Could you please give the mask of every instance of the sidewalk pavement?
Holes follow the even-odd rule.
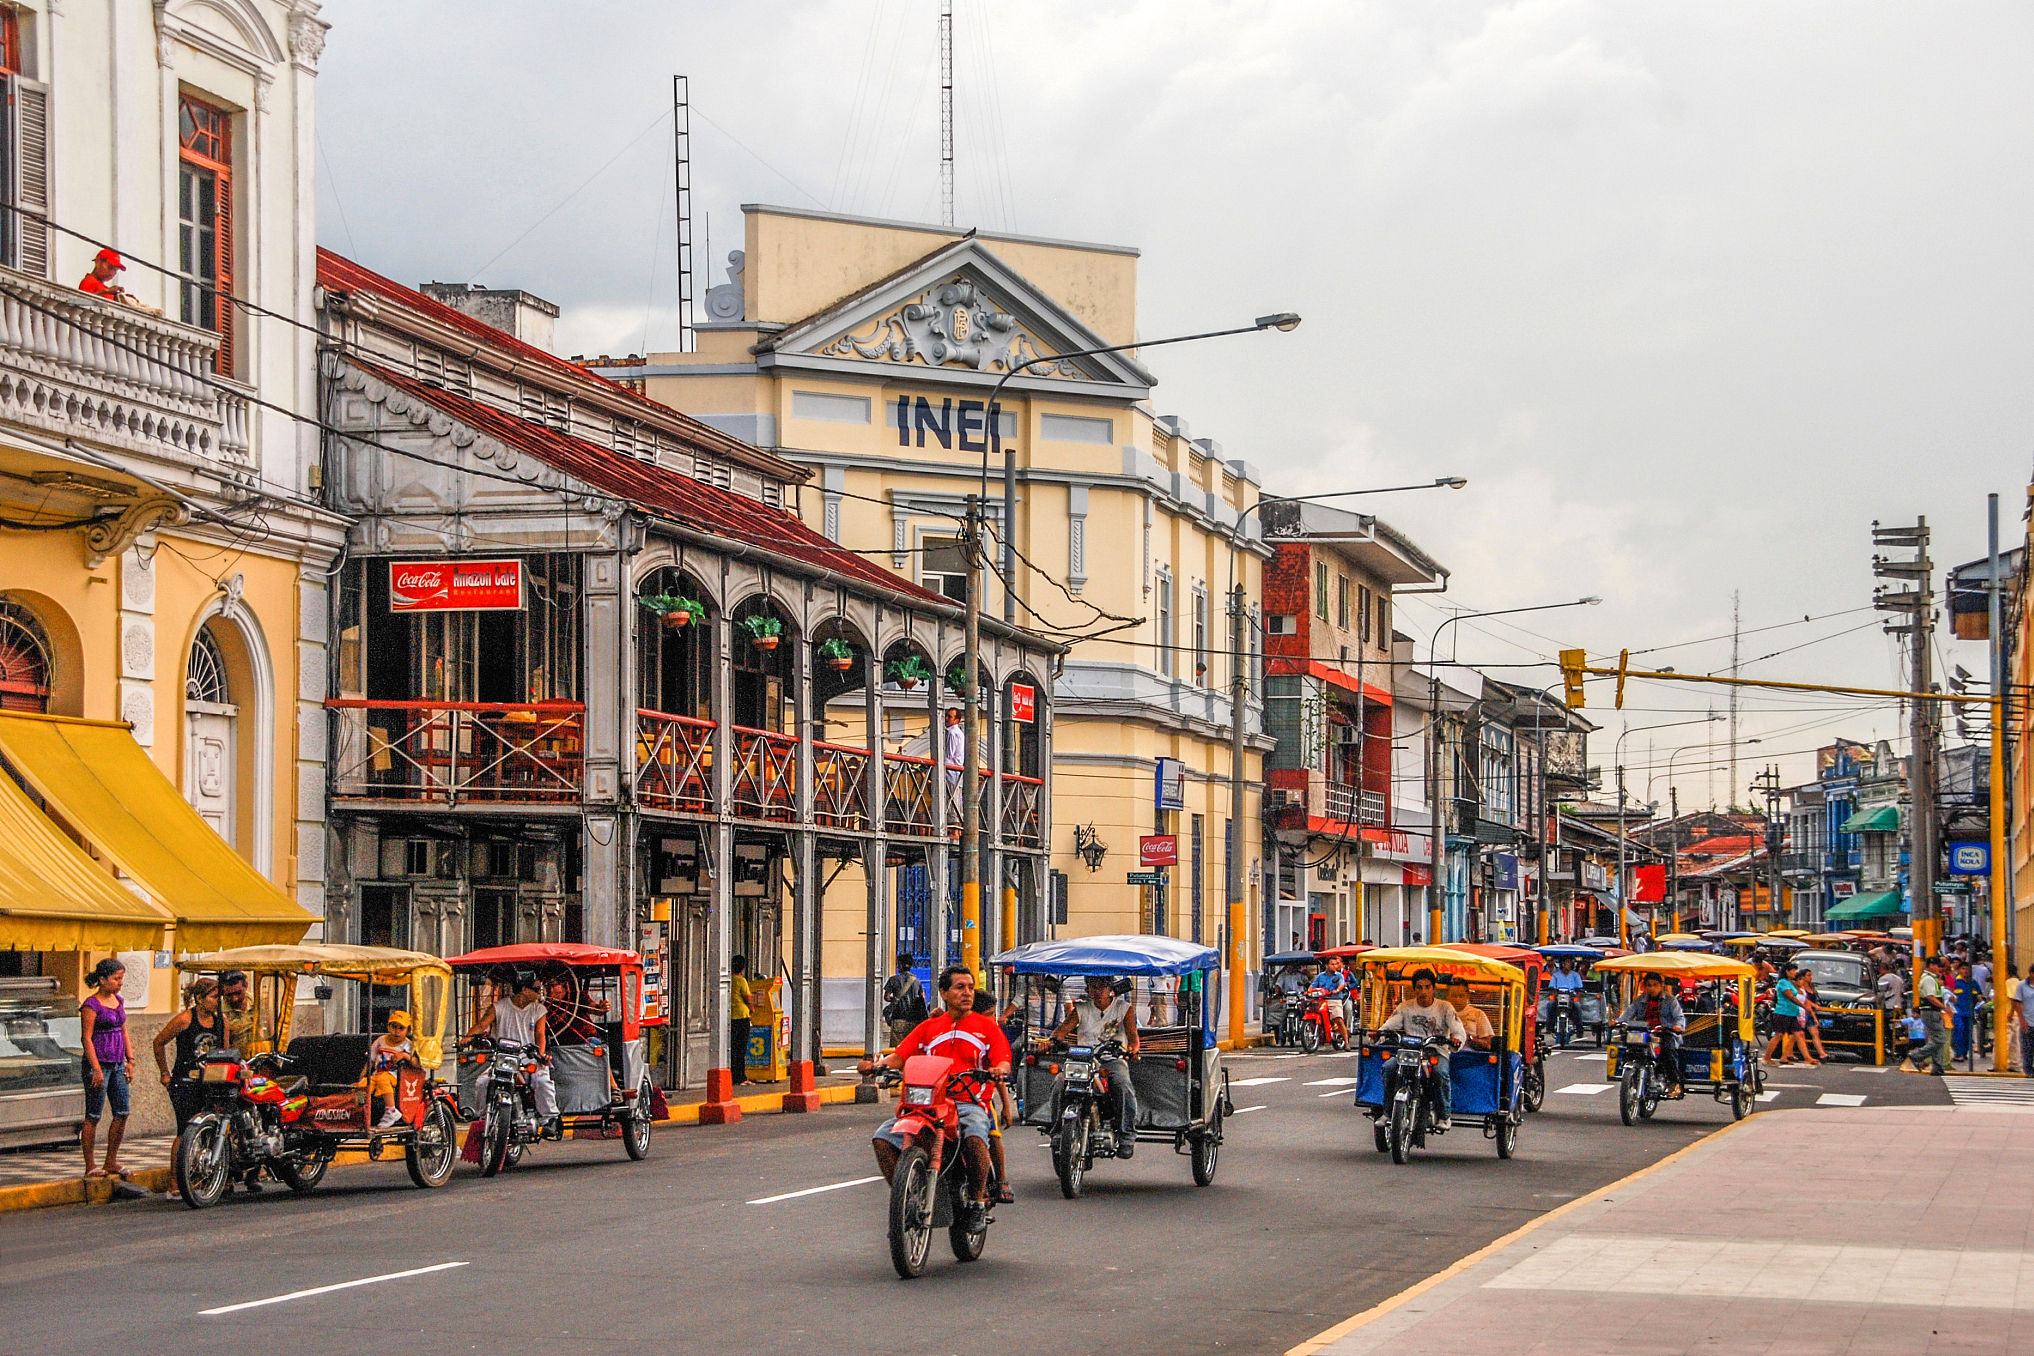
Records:
[[[82,1178],[82,1152],[75,1143],[66,1146],[0,1153],[0,1212],[58,1204],[103,1203],[112,1197],[116,1183]],[[120,1157],[127,1183],[158,1193],[171,1190],[170,1157],[173,1135],[129,1137],[121,1146]],[[735,1085],[744,1115],[772,1114],[781,1111],[790,1083],[750,1083]],[[853,1101],[858,1080],[852,1062],[834,1061],[837,1071],[814,1080],[823,1104]],[[666,1093],[669,1113],[661,1126],[698,1125],[704,1088]],[[339,1167],[365,1160],[365,1154],[343,1154],[336,1162]]]
[[[1566,1204],[1440,1273],[1286,1353],[1290,1356],[1461,1356],[1596,1356],[1782,1356],[1949,1353],[1971,1356],[2034,1352],[2034,1108],[1962,1106],[1763,1111],[1613,1185]]]

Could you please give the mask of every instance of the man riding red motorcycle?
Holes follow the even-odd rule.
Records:
[[[1326,1034],[1329,1042],[1339,1049],[1346,1046],[1350,1023],[1349,1002],[1353,990],[1352,979],[1341,956],[1330,956],[1325,970],[1313,978],[1308,990],[1308,998],[1325,1010],[1329,1028]]]
[[[1006,1036],[991,1015],[974,1013],[975,978],[966,966],[950,965],[939,976],[938,987],[944,1009],[919,1024],[893,1052],[879,1061],[864,1059],[857,1067],[866,1076],[880,1067],[901,1071],[910,1057],[926,1055],[948,1058],[962,1069],[986,1073],[988,1078],[953,1083],[971,1204],[986,1209],[992,1162],[996,1181],[1008,1183],[1000,1159],[1000,1138],[992,1141],[993,1117],[992,1085],[1009,1077],[1013,1056]],[[872,1140],[876,1161],[887,1183],[893,1180],[898,1161],[909,1145],[897,1130],[898,1116],[879,1125]],[[1010,1199],[1005,1185],[1000,1199]]]

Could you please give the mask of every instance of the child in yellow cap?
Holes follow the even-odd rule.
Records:
[[[398,1070],[405,1065],[421,1069],[421,1063],[414,1054],[410,1038],[411,1016],[406,1011],[396,1010],[390,1013],[385,1034],[376,1038],[370,1045],[368,1062],[369,1070],[370,1116],[375,1117],[374,1107],[385,1106],[373,1120],[374,1128],[385,1129],[398,1125],[402,1118],[397,1102]]]

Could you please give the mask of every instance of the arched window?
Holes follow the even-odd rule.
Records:
[[[201,629],[191,651],[187,667],[186,688],[186,701],[226,704],[231,701],[224,660],[211,628]]]
[[[47,636],[34,614],[19,604],[0,597],[0,710],[47,713],[49,699],[51,650]]]

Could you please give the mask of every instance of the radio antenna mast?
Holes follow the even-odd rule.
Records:
[[[942,0],[939,24],[941,79],[941,176],[942,224],[950,228],[955,225],[953,33],[953,0]]]
[[[674,127],[677,258],[679,284],[680,352],[693,352],[696,348],[693,311],[693,269],[689,135],[689,77],[674,74]]]

